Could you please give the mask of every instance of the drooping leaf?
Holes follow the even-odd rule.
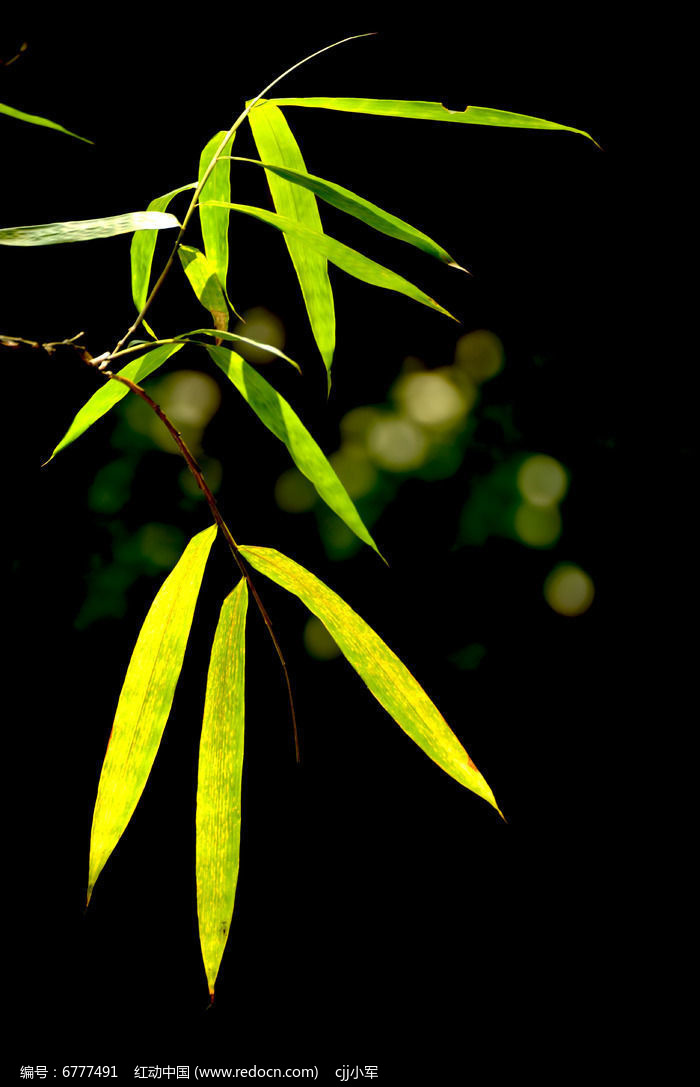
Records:
[[[320,496],[357,536],[380,554],[378,549],[343,485],[322,451],[290,405],[258,372],[236,353],[219,347],[207,347],[210,357],[235,386],[263,423],[288,449],[299,471],[311,481]]]
[[[148,298],[153,257],[157,240],[157,230],[143,230],[135,233],[131,245],[131,261],[132,295],[138,313],[140,313]],[[196,188],[196,183],[191,183],[153,199],[148,206],[148,212],[165,212],[173,198],[183,192]]]
[[[226,208],[200,207],[200,220],[205,254],[213,268],[222,289],[226,293],[229,259],[229,246],[228,233],[230,212]],[[230,173],[230,159],[226,157],[218,161],[202,189],[199,200],[207,201],[212,200],[231,201]],[[227,132],[221,131],[208,142],[201,154],[199,168],[198,181],[201,181],[213,158],[225,137]],[[234,132],[221,152],[221,156],[229,156],[235,136]]]
[[[241,546],[239,550],[255,569],[298,597],[325,626],[348,661],[358,673],[378,701],[419,747],[448,774],[467,788],[481,796],[500,813],[491,789],[435,706],[410,672],[368,624],[335,593],[309,571],[278,551],[264,547]]]
[[[242,157],[233,157],[233,160],[263,166],[268,174],[273,173],[309,190],[336,208],[364,222],[376,230],[389,236],[413,245],[441,261],[455,267],[459,267],[447,251],[428,236],[404,221],[338,184],[320,178],[302,171]]]
[[[218,340],[225,340],[235,342],[241,342],[265,351],[270,353],[291,364],[297,371],[301,372],[301,366],[278,348],[272,345],[263,343],[245,336],[235,333],[214,329],[197,329],[192,331],[182,334],[183,339],[198,335],[203,335],[210,336]]]
[[[455,320],[453,315],[424,292],[403,277],[326,234],[319,234],[303,226],[297,222],[267,210],[246,205],[229,204],[232,209],[266,222],[288,235],[296,237],[308,247],[315,249],[347,273],[364,282],[403,294]]]
[[[207,257],[194,247],[181,245],[178,251],[185,273],[195,294],[203,306],[210,312],[216,329],[224,332],[228,326],[228,307],[216,272],[213,265]]]
[[[127,826],[141,796],[157,753],[170,711],[183,660],[194,611],[206,563],[217,529],[212,526],[193,537],[177,564],[161,587],[153,602],[139,634],[125,677],[102,769],[92,823],[88,888],[88,903],[97,878]]]
[[[0,114],[4,114],[21,121],[58,131],[90,144],[95,142],[70,131],[57,123],[37,115],[30,114],[16,109],[6,104],[0,103]]]
[[[129,392],[128,387],[114,380],[106,380],[93,396],[88,400],[78,412],[65,435],[57,445],[47,463],[85,432],[94,423],[104,415]],[[173,344],[155,348],[123,367],[119,373],[137,383],[151,374],[170,358],[173,354],[181,349],[182,344]]]
[[[196,869],[197,903],[200,943],[210,993],[212,997],[232,918],[239,867],[241,812],[241,789],[244,748],[244,716],[245,626],[248,597],[246,582],[242,580],[223,603],[211,653],[199,753],[196,817]]]
[[[409,101],[342,97],[338,98],[322,97],[282,98],[271,100],[268,104],[279,106],[296,106],[328,109],[338,111],[413,119],[504,127],[569,131],[586,137],[596,143],[589,134],[581,130],[539,118],[512,112],[476,106],[468,106],[462,111],[451,110],[437,102]]]
[[[94,240],[142,230],[170,229],[181,226],[174,215],[156,212],[133,212],[120,215],[81,221],[70,221],[0,229],[0,244],[16,246],[41,246]]]
[[[304,238],[287,231],[285,239],[299,282],[307,310],[311,327],[327,372],[329,390],[331,369],[335,344],[335,314],[332,290],[328,274],[326,255],[321,250],[304,245]],[[267,163],[277,164],[305,172],[306,166],[299,146],[283,114],[276,107],[256,106],[249,115],[249,120],[260,158]],[[315,197],[312,192],[291,183],[281,176],[268,170],[267,179],[275,207],[279,214],[318,234],[323,235],[323,228]]]

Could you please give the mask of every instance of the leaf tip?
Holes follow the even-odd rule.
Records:
[[[454,268],[463,272],[472,278],[472,272],[467,268],[460,265],[454,260],[450,260],[448,263],[448,266]]]

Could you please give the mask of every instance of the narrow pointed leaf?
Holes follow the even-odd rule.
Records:
[[[352,276],[369,284],[398,292],[455,320],[452,314],[424,292],[400,275],[325,234],[319,234],[290,219],[263,209],[246,205],[229,204],[232,209],[266,222],[288,235],[296,237],[308,247],[318,250],[330,261]]]
[[[343,485],[319,446],[289,404],[258,372],[236,353],[220,347],[207,347],[210,357],[235,386],[266,427],[287,447],[297,468],[313,484],[319,495],[358,537],[380,554],[375,543]]]
[[[88,889],[88,902],[98,876],[126,828],[141,796],[157,753],[170,711],[183,660],[194,611],[206,563],[217,529],[213,526],[193,537],[177,564],[158,592],[141,629],[125,677],[102,769],[92,823]]]
[[[286,232],[285,239],[301,288],[313,333],[327,372],[329,390],[332,360],[335,347],[335,314],[332,290],[328,274],[326,255],[319,250],[305,245],[304,240],[294,233]],[[264,162],[275,164],[306,172],[306,166],[299,146],[283,114],[276,107],[258,106],[249,113],[249,120],[259,155]],[[315,197],[312,192],[292,183],[278,174],[268,171],[267,178],[276,211],[281,215],[318,234],[323,234],[323,228]]]
[[[21,111],[0,102],[0,113],[24,122],[55,130],[73,137],[87,143],[92,144],[95,142],[70,131],[57,123],[40,116],[31,114]]]
[[[448,265],[459,267],[447,251],[425,234],[407,223],[347,189],[337,184],[299,170],[241,157],[234,157],[233,161],[240,161],[264,167],[267,173],[273,173],[293,183],[309,190],[336,208],[364,222],[374,229],[394,238],[411,244]]]
[[[375,697],[413,741],[451,777],[484,799],[500,813],[491,789],[435,706],[410,672],[369,625],[335,593],[309,571],[276,550],[262,547],[241,546],[240,551],[255,569],[298,597],[325,626],[348,661],[358,673]]]
[[[138,313],[140,313],[146,302],[149,292],[152,264],[158,234],[157,230],[143,230],[135,233],[131,244],[131,261],[132,295]],[[196,188],[196,183],[191,183],[153,199],[148,206],[148,212],[165,212],[173,198],[186,191]]]
[[[241,815],[241,792],[244,749],[244,715],[245,627],[248,598],[246,583],[243,579],[223,603],[211,653],[199,753],[196,817],[196,869],[197,903],[200,943],[209,989],[212,996],[232,920],[239,867]]]
[[[155,212],[133,212],[120,215],[81,221],[70,221],[0,229],[0,244],[16,246],[41,246],[95,240],[141,230],[170,229],[180,225],[174,215]]]
[[[91,426],[104,415],[129,392],[128,387],[114,380],[107,380],[78,412],[65,435],[54,449],[48,462],[85,432]],[[166,362],[173,354],[181,349],[182,344],[173,344],[156,348],[129,363],[118,372],[138,384]]]
[[[217,275],[213,265],[207,257],[194,247],[181,245],[178,251],[183,268],[195,294],[201,303],[210,313],[217,330],[226,330],[228,326],[228,307]]]
[[[239,334],[215,329],[197,329],[192,331],[182,334],[182,339],[197,335],[204,335],[212,337],[219,340],[225,340],[235,342],[241,342],[265,351],[269,352],[292,365],[297,371],[301,372],[301,366],[278,348],[272,345],[266,344]]]
[[[226,208],[200,207],[200,220],[205,254],[212,266],[222,288],[226,293],[229,259],[229,248],[228,233],[230,212]],[[231,201],[230,173],[230,159],[221,158],[213,169],[200,194],[200,202],[212,200]],[[221,131],[210,140],[203,150],[200,158],[198,180],[201,180],[225,137],[227,132]],[[220,153],[224,156],[229,156],[235,136],[235,132]]]
[[[585,136],[595,142],[591,136],[584,131],[540,118],[507,111],[468,105],[464,111],[454,111],[437,102],[352,98],[309,97],[305,98],[282,98],[270,100],[269,104],[280,106],[296,106],[328,109],[337,111],[395,117],[401,118],[503,127],[568,131]]]

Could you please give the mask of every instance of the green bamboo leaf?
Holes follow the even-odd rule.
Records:
[[[275,346],[263,343],[245,336],[235,333],[214,329],[197,329],[183,334],[179,338],[186,338],[197,335],[204,335],[212,337],[218,340],[223,340],[235,342],[241,342],[268,352],[291,364],[297,371],[301,372],[301,366]]]
[[[70,131],[57,123],[37,115],[30,114],[16,109],[6,104],[0,103],[0,113],[24,122],[55,130],[63,133],[90,144],[95,142]]]
[[[476,106],[467,106],[464,111],[454,111],[437,102],[410,101],[356,98],[309,97],[305,98],[282,98],[270,100],[267,105],[321,108],[345,112],[368,114],[401,118],[483,125],[490,126],[569,131],[586,137],[596,143],[589,134],[581,130],[539,118],[512,112]],[[251,111],[251,118],[259,107]]]
[[[319,495],[358,537],[380,554],[376,545],[339,478],[318,445],[287,401],[250,365],[237,354],[224,348],[207,346],[207,350],[215,363],[235,386],[264,424],[288,449],[298,469],[313,484]]]
[[[216,330],[226,330],[228,326],[228,309],[221,285],[214,266],[206,256],[194,247],[180,245],[178,252],[185,272],[194,292],[201,303],[211,313]]]
[[[174,215],[155,212],[133,212],[120,215],[81,221],[70,221],[0,229],[0,244],[16,246],[41,246],[94,240],[142,230],[167,229],[181,226]]]
[[[105,414],[129,392],[128,387],[114,380],[107,380],[78,412],[65,435],[57,445],[46,463],[50,462],[58,453],[72,443]],[[162,365],[176,352],[180,350],[183,344],[173,344],[156,348],[129,363],[118,372],[138,384]]]
[[[255,569],[298,597],[325,626],[348,661],[358,673],[374,696],[414,742],[451,777],[484,799],[500,813],[491,789],[440,713],[410,672],[367,623],[348,606],[340,597],[309,571],[276,550],[262,547],[242,546],[238,549]]]
[[[217,529],[212,526],[193,537],[177,564],[161,587],[153,602],[139,634],[124,681],[102,769],[92,823],[88,888],[88,903],[97,879],[129,822],[143,791],[156,755],[170,711],[183,660],[194,611],[206,563]]]
[[[241,790],[244,749],[244,716],[245,626],[248,598],[246,582],[242,580],[223,603],[213,643],[208,674],[199,756],[196,816],[196,867],[197,907],[201,950],[211,998],[227,940],[233,912],[239,867],[241,812]]]
[[[457,321],[457,319],[428,295],[400,275],[325,234],[319,234],[288,218],[263,209],[246,205],[229,204],[232,209],[266,222],[288,235],[296,237],[307,246],[320,252],[331,262],[347,273],[364,282],[403,294]]]
[[[229,246],[228,233],[230,213],[228,209],[205,207],[200,207],[200,220],[205,254],[211,264],[223,290],[226,294],[229,259]],[[228,157],[235,137],[234,132],[220,154],[224,156],[217,163],[202,189],[199,200],[214,200],[231,201],[230,173],[230,161]],[[226,135],[226,131],[221,131],[210,140],[201,153],[198,178],[200,182]]]
[[[304,239],[288,231],[284,237],[299,281],[313,333],[327,372],[329,390],[331,369],[335,344],[335,309],[325,253],[304,244]],[[305,172],[306,166],[299,146],[283,114],[273,106],[258,106],[249,113],[249,120],[260,158],[266,162]],[[315,197],[312,192],[291,183],[283,177],[268,170],[267,179],[276,210],[281,216],[298,223],[315,233],[323,235],[323,228]]]
[[[446,250],[428,236],[404,221],[338,184],[320,178],[302,171],[243,157],[232,156],[232,160],[253,164],[264,167],[267,173],[273,173],[311,191],[328,203],[342,211],[364,222],[374,229],[396,239],[409,243],[450,266],[460,268]]]
[[[153,257],[157,239],[158,230],[143,230],[135,233],[131,244],[131,261],[132,295],[138,313],[140,313],[148,298]],[[191,183],[153,199],[148,206],[148,212],[165,212],[173,198],[183,192],[196,188],[196,183]]]

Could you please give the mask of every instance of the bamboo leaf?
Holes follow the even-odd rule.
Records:
[[[298,597],[325,626],[348,661],[358,673],[374,696],[414,742],[451,777],[484,799],[500,813],[491,789],[440,713],[410,672],[368,624],[335,593],[309,571],[276,550],[262,547],[240,546],[239,550],[255,569]]]
[[[212,997],[232,918],[239,870],[242,772],[244,751],[244,715],[245,627],[248,598],[246,582],[242,580],[223,603],[213,643],[208,674],[199,756],[196,816],[196,865],[197,907],[201,950],[210,993]]]
[[[24,122],[55,130],[73,137],[87,143],[92,144],[95,142],[70,131],[57,123],[37,115],[30,114],[16,109],[6,104],[0,103],[0,113]]]
[[[568,131],[584,136],[596,143],[590,135],[584,131],[539,118],[512,112],[476,106],[467,106],[464,111],[454,111],[437,102],[410,101],[339,97],[309,97],[305,98],[282,98],[271,100],[265,105],[296,106],[327,109],[344,112],[368,114],[401,118],[503,127]]]
[[[224,348],[207,346],[207,350],[215,363],[235,386],[264,424],[288,449],[296,466],[312,483],[320,496],[357,536],[380,554],[376,545],[339,478],[318,445],[287,401],[250,365],[237,354]]]
[[[143,791],[158,750],[174,697],[205,566],[217,529],[213,525],[192,538],[177,564],[161,587],[153,602],[139,634],[125,677],[102,769],[94,812],[91,837],[88,890],[88,903],[97,879],[129,822]]]
[[[140,313],[148,298],[153,257],[157,240],[157,230],[143,230],[135,233],[131,245],[131,261],[132,295],[138,313]],[[153,199],[148,206],[148,212],[165,212],[173,198],[183,192],[196,188],[196,183],[191,183]]]
[[[372,228],[389,236],[413,245],[450,266],[459,267],[447,251],[425,234],[407,223],[347,189],[337,184],[299,170],[242,157],[232,157],[233,161],[244,162],[264,167],[267,173],[273,173],[311,191],[328,203],[342,211],[364,222]]]
[[[186,338],[197,335],[204,335],[212,337],[218,340],[223,340],[235,342],[241,342],[268,352],[291,364],[297,371],[301,372],[301,366],[278,348],[272,345],[266,344],[239,334],[215,329],[197,329],[183,334],[179,338]]]
[[[327,259],[347,273],[360,280],[369,284],[398,292],[455,320],[453,315],[424,292],[400,275],[327,235],[317,233],[288,218],[263,209],[246,205],[229,204],[232,209],[266,222],[288,235],[296,237],[306,245],[323,254]]]
[[[155,212],[133,212],[120,215],[81,221],[70,221],[0,229],[0,244],[16,246],[41,246],[94,240],[142,230],[165,229],[179,227],[179,222],[173,215]]]
[[[335,344],[335,314],[332,290],[328,274],[326,255],[316,248],[311,248],[296,234],[287,231],[284,238],[298,278],[312,330],[327,372],[329,390],[331,369]],[[305,172],[306,166],[299,146],[283,114],[274,106],[259,106],[249,112],[249,120],[260,158],[266,162]],[[323,234],[323,228],[315,197],[312,192],[290,182],[278,174],[268,171],[267,178],[276,211],[281,215],[318,234]]]
[[[91,426],[104,415],[129,392],[128,387],[114,380],[107,380],[78,412],[65,435],[54,449],[47,463],[85,432]],[[183,344],[173,344],[156,348],[129,363],[118,372],[138,384],[162,365],[176,352],[180,350]]]
[[[180,245],[178,252],[185,272],[194,292],[201,303],[211,314],[215,327],[219,331],[226,330],[228,326],[228,307],[214,266],[206,256],[194,247]]]
[[[228,234],[230,211],[226,209],[200,206],[200,220],[205,254],[213,268],[223,290],[226,294],[229,259],[229,245]],[[212,200],[231,201],[230,175],[230,161],[228,157],[222,157],[217,163],[202,189],[199,200]],[[224,130],[214,136],[206,145],[200,157],[198,180],[201,181],[226,134]],[[222,151],[222,156],[228,156],[235,137],[234,132]]]

